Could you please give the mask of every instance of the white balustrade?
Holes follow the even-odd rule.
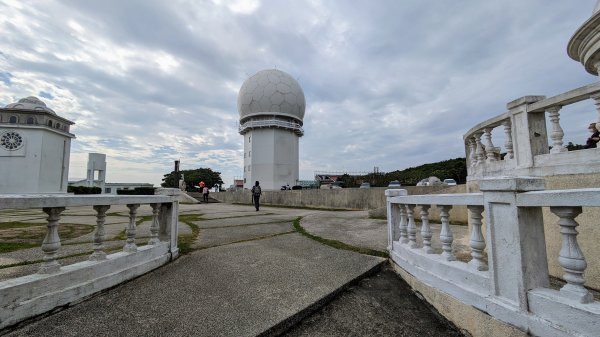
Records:
[[[429,205],[420,205],[421,211],[420,213],[421,217],[422,226],[421,227],[421,235],[423,242],[423,251],[428,254],[432,254],[434,252],[431,246],[431,242],[432,234],[430,227],[429,220],[429,216],[428,212],[431,206]]]
[[[153,245],[159,243],[160,241],[158,234],[159,232],[159,211],[161,207],[161,204],[157,203],[153,203],[149,205],[152,207],[152,223],[150,228],[151,236],[151,237],[148,243],[149,245]]]
[[[137,204],[128,204],[127,206],[129,209],[129,223],[126,229],[126,242],[124,246],[123,250],[128,253],[137,252],[137,246],[135,242],[136,232],[136,219],[137,209],[141,205]]]
[[[544,190],[544,179],[532,177],[503,177],[484,180],[480,182],[481,193],[451,194],[404,195],[388,199],[388,205],[398,205],[403,214],[405,229],[404,239],[407,244],[394,244],[390,246],[390,257],[395,264],[434,291],[445,293],[467,305],[483,310],[493,317],[536,335],[569,336],[585,336],[597,334],[600,317],[600,304],[586,288],[584,276],[588,264],[577,241],[576,218],[582,211],[582,207],[600,207],[600,188],[565,190]],[[450,211],[454,205],[465,205],[469,213],[470,237],[468,242],[471,258],[469,262],[458,261],[453,250],[454,237],[450,225]],[[559,256],[547,257],[542,207],[549,207],[551,212],[559,217],[558,225],[563,240]],[[441,223],[440,238],[442,254],[431,254],[430,205],[437,205]],[[552,289],[549,280],[548,259],[557,259],[564,272],[565,285],[559,290]],[[417,230],[414,219],[414,207],[420,207],[422,249],[417,249]],[[484,215],[487,227],[485,238],[482,229]],[[388,222],[388,226],[398,226],[395,220]]]
[[[94,247],[93,245],[94,252],[90,255],[89,259],[93,261],[100,261],[106,259],[106,253],[104,252],[105,230],[104,226],[105,224],[106,213],[110,206],[111,205],[97,205],[93,207],[97,214],[97,221],[96,230],[94,236]]]
[[[512,128],[510,119],[506,119],[502,124],[504,126],[505,138],[505,147],[507,152],[506,157],[508,159],[514,159],[513,145],[512,136]]]
[[[548,111],[549,116],[552,126],[552,131],[550,135],[553,142],[552,148],[550,153],[557,153],[566,152],[567,150],[563,145],[563,141],[564,133],[562,128],[559,122],[560,120],[560,114],[561,106],[554,106],[547,109],[547,113]]]
[[[57,259],[57,253],[61,246],[58,230],[58,226],[60,218],[60,214],[66,209],[63,207],[47,207],[42,210],[48,215],[47,232],[42,244],[42,250],[44,253],[43,261],[44,261],[40,267],[38,272],[42,274],[57,273],[60,269],[60,265]]]
[[[399,231],[400,229],[400,243],[405,244],[409,242],[408,235],[408,227],[407,212],[405,206],[406,205],[400,204],[399,212],[400,216]]]
[[[456,259],[452,251],[453,235],[452,231],[450,227],[449,218],[449,212],[452,207],[451,205],[439,205],[440,213],[441,224],[440,241],[442,244],[442,257],[447,261],[455,261]]]
[[[475,167],[477,165],[476,148],[476,142],[474,137],[470,137],[467,139],[467,143],[469,150],[469,162],[471,167]]]
[[[0,195],[0,209],[42,209],[47,215],[47,231],[41,246],[43,260],[36,274],[0,281],[0,330],[20,321],[69,304],[148,272],[170,261],[180,255],[177,246],[178,204],[176,197],[163,195],[149,196],[125,196],[95,195],[77,196],[65,194],[51,195]],[[59,233],[61,214],[66,208],[87,206],[96,215],[96,225],[92,244],[79,243],[82,250],[94,250],[86,260],[61,267],[59,260],[64,257],[74,257],[78,255],[60,256],[61,240]],[[124,249],[127,253],[119,252],[108,255],[105,250],[106,238],[105,230],[106,214],[111,205],[128,205],[130,218],[126,230],[126,243]],[[135,243],[136,229],[136,213],[140,204],[149,204],[152,208],[152,224],[150,228],[150,240],[148,245],[137,247]]]
[[[406,205],[406,209],[408,220],[407,231],[408,235],[409,245],[410,248],[416,248],[418,247],[416,239],[416,235],[417,231],[416,226],[414,219],[414,211],[415,205],[413,204],[408,204]]]
[[[564,294],[577,300],[582,303],[588,303],[593,301],[593,297],[591,293],[583,287],[585,281],[583,277],[587,264],[584,256],[579,246],[577,239],[578,232],[576,228],[579,224],[574,220],[582,211],[582,207],[550,207],[551,212],[559,217],[558,225],[560,226],[560,231],[562,238],[562,243],[559,255],[559,263],[565,272],[563,277],[567,283],[559,290]]]
[[[481,165],[485,163],[485,153],[483,145],[481,141],[481,138],[483,134],[483,132],[475,132],[474,137],[476,145],[476,149],[475,153],[477,162],[476,160],[477,165]]]
[[[492,141],[492,132],[493,128],[489,127],[484,129],[484,134],[486,141],[485,153],[487,158],[487,162],[496,161],[496,156],[495,151],[496,149]]]
[[[471,231],[470,244],[472,260],[468,264],[473,268],[480,271],[487,270],[488,266],[484,260],[483,252],[486,245],[482,233],[481,229],[482,223],[482,214],[484,210],[484,206],[472,205],[467,205],[468,209],[470,213],[471,225]]]

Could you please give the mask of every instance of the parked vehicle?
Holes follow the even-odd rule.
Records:
[[[453,186],[457,185],[457,182],[453,179],[444,179],[443,182],[444,185]]]
[[[366,182],[365,182],[361,184],[359,188],[363,189],[367,189],[371,188],[371,187],[370,183]]]
[[[388,188],[400,188],[401,186],[400,182],[397,180],[393,180],[395,181],[391,181],[388,185]]]

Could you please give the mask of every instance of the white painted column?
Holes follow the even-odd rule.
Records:
[[[385,189],[385,194],[387,202],[388,236],[388,250],[392,250],[392,242],[400,240],[400,227],[399,229],[400,221],[400,204],[390,202],[392,197],[407,195],[407,191],[403,189]]]
[[[528,311],[527,291],[536,288],[549,286],[544,227],[541,207],[526,207],[518,208],[516,204],[517,194],[521,192],[545,190],[544,179],[536,177],[500,177],[480,180],[480,188],[483,193],[485,211],[487,222],[487,238],[491,293],[504,303],[522,311]]]
[[[90,255],[89,260],[96,261],[106,260],[106,252],[104,252],[105,230],[104,228],[106,215],[107,210],[110,208],[110,205],[97,205],[93,207],[97,214],[97,221],[96,230],[94,236],[94,244],[93,246],[94,252]]]
[[[136,217],[137,209],[141,205],[137,204],[128,204],[127,206],[129,209],[129,223],[126,229],[126,243],[123,250],[128,253],[137,252],[137,245],[135,244],[136,230]]]
[[[150,241],[149,239],[148,245],[154,245],[160,242],[160,240],[158,236],[159,228],[159,215],[158,215],[161,204],[157,203],[153,203],[149,205],[152,207],[152,223],[150,228],[151,236]]]
[[[532,167],[534,162],[534,156],[540,154],[549,153],[545,115],[545,112],[531,113],[527,111],[527,106],[532,103],[536,102],[545,98],[545,96],[524,96],[507,104],[511,121],[513,136],[513,145],[516,162],[516,166],[522,168]]]
[[[424,252],[428,254],[432,254],[433,250],[431,246],[431,242],[432,234],[429,223],[429,214],[428,212],[431,206],[432,205],[420,205],[421,210],[420,214],[422,223],[421,230],[421,235],[423,242],[423,248]]]
[[[60,214],[66,209],[63,207],[54,207],[50,208],[43,208],[43,210],[48,216],[47,221],[47,232],[42,244],[42,250],[44,253],[43,262],[38,271],[40,274],[51,274],[59,271],[61,267],[59,262],[57,260],[57,253],[61,246],[60,238],[58,232],[58,227],[60,218]]]
[[[408,219],[408,223],[407,228],[409,243],[409,247],[414,249],[418,247],[416,240],[416,235],[417,231],[416,226],[414,219],[414,209],[416,205],[412,204],[407,204],[406,206],[406,210]]]
[[[555,106],[547,109],[552,126],[551,138],[553,142],[552,148],[549,153],[559,153],[568,151],[563,145],[564,132],[559,122],[560,120],[560,112],[561,106]]]
[[[441,256],[447,261],[455,261],[456,259],[453,253],[452,249],[453,239],[453,234],[449,222],[449,212],[452,207],[451,205],[438,205],[440,212],[441,225],[440,240],[442,244],[442,252]]]
[[[505,146],[507,153],[505,157],[505,161],[507,159],[514,159],[513,145],[512,136],[512,130],[511,123],[510,119],[506,120],[501,124],[504,126],[505,138]]]

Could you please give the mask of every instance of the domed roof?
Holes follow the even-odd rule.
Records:
[[[9,104],[4,108],[9,109],[27,110],[32,111],[44,111],[49,113],[53,115],[57,114],[51,109],[47,107],[45,103],[36,97],[30,96],[25,98],[19,99],[18,102]]]
[[[241,120],[254,115],[269,114],[277,114],[292,117],[302,122],[305,112],[305,99],[303,91],[297,81],[288,74],[282,71],[274,69],[269,69],[260,71],[246,80],[240,89],[238,96],[237,105]]]

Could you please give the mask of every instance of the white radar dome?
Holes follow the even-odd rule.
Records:
[[[305,112],[305,99],[303,91],[297,81],[288,74],[282,71],[274,69],[270,69],[260,71],[246,80],[240,89],[238,96],[237,105],[241,123],[249,117],[263,115],[278,115],[290,117],[302,122]]]

